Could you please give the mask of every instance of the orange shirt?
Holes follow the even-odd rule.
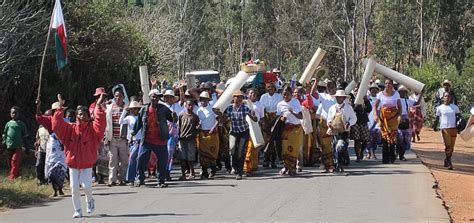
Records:
[[[145,142],[148,143],[158,145],[166,145],[167,143],[167,139],[163,140],[160,136],[160,131],[156,118],[156,109],[151,106],[150,105],[147,111],[148,113],[147,124],[148,128],[145,135]]]

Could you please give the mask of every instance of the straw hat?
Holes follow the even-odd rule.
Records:
[[[327,83],[324,81],[319,81],[318,84],[318,86],[323,87],[327,87]]]
[[[238,96],[243,96],[243,93],[239,90],[237,90],[233,92],[233,97]]]
[[[453,84],[447,79],[443,81],[442,83],[443,87],[446,83],[447,84],[451,86]]]
[[[141,108],[142,107],[140,103],[136,101],[132,101],[129,106],[128,109],[139,108]]]
[[[160,96],[164,95],[157,89],[152,89],[151,91],[150,89],[149,96],[155,95]]]
[[[399,93],[401,91],[409,92],[409,89],[402,85],[400,85],[398,89]]]
[[[345,90],[337,90],[334,96],[333,94],[333,97],[348,97],[350,96],[345,94]]]
[[[210,99],[209,93],[206,91],[204,91],[200,93],[200,98]]]
[[[94,96],[98,96],[102,94],[106,94],[105,88],[103,87],[99,87],[97,88],[96,89],[94,95]]]
[[[369,88],[369,90],[373,88],[377,88],[378,90],[379,87],[377,83],[375,82],[371,84]]]
[[[61,108],[60,102],[56,102],[52,104],[51,109],[53,110]]]

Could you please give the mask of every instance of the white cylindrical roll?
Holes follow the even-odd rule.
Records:
[[[221,112],[224,112],[227,107],[228,107],[232,100],[232,96],[234,92],[234,91],[238,90],[244,85],[246,81],[249,76],[246,72],[242,71],[238,71],[240,72],[232,79],[232,81],[227,87],[222,94],[218,99],[214,105],[213,108]]]
[[[143,104],[147,104],[150,103],[149,93],[150,91],[149,81],[148,74],[147,66],[139,66],[140,79],[141,83],[141,89],[143,93],[143,99],[142,97]]]
[[[245,119],[249,126],[249,131],[250,137],[255,148],[259,148],[265,145],[265,141],[262,133],[261,128],[258,122],[253,121],[249,116],[246,116]],[[249,100],[244,100],[245,104],[251,109],[249,110],[254,110],[254,108],[253,103]]]
[[[187,88],[190,89],[196,87],[196,80],[194,75],[186,75],[186,80]]]
[[[317,70],[316,69],[322,60],[326,53],[326,51],[320,48],[319,47],[311,59],[309,63],[305,69],[299,81],[300,83],[304,85],[310,82],[311,78],[315,72]]]
[[[425,84],[422,83],[412,78],[386,67],[382,65],[377,63],[375,67],[375,72],[391,79],[408,88],[418,93],[420,93],[423,89],[425,85]],[[363,61],[364,65],[367,64],[367,59]]]
[[[474,125],[468,125],[459,135],[459,137],[460,135],[462,140],[467,141],[473,137],[474,137]],[[471,116],[467,122],[468,124],[472,122],[473,117],[471,114]]]
[[[265,145],[265,141],[259,124],[251,119],[249,116],[246,116],[245,120],[249,125],[249,131],[250,137],[255,148],[259,148]]]
[[[352,90],[356,87],[357,83],[355,80],[352,80],[345,89],[345,93],[347,94],[351,93]]]
[[[361,105],[364,104],[363,99],[367,92],[369,86],[370,80],[377,64],[373,57],[370,58],[366,60],[368,61],[367,63],[364,59],[364,64],[366,67],[358,90],[357,95],[355,99],[355,104]]]
[[[309,111],[306,107],[302,106],[301,106],[303,118],[300,120],[302,125],[303,130],[305,135],[311,134],[314,130],[312,124],[311,115]]]

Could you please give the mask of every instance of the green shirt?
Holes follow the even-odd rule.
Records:
[[[23,138],[27,136],[27,132],[25,123],[19,120],[15,121],[16,120],[10,120],[10,121],[6,123],[4,131],[2,137],[3,141],[5,144],[7,149],[17,149],[23,147],[24,143]]]

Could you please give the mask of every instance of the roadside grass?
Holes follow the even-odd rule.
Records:
[[[11,208],[17,208],[29,204],[40,202],[47,198],[51,195],[53,191],[51,185],[37,185],[37,181],[34,169],[34,165],[24,163],[25,160],[23,160],[21,168],[21,174],[19,178],[11,182],[8,178],[9,172],[9,168],[1,164],[0,171],[0,209]],[[6,161],[4,156],[0,158],[0,162],[5,165]]]

